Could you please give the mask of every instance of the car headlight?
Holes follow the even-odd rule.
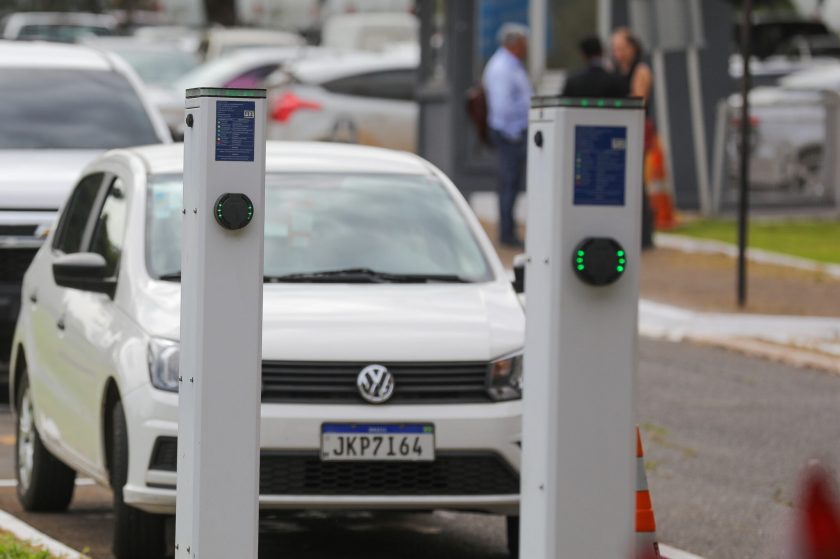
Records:
[[[504,357],[491,363],[488,370],[487,389],[489,397],[496,401],[504,401],[518,399],[522,396],[523,377],[522,364],[523,359],[521,354],[517,354]]]
[[[153,339],[149,342],[148,349],[148,363],[151,382],[154,387],[163,390],[177,393],[179,386],[179,343],[168,340],[158,339]]]

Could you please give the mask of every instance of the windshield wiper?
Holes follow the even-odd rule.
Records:
[[[179,271],[160,275],[158,277],[159,280],[168,281],[181,281],[181,272]]]
[[[367,268],[347,268],[349,269],[290,274],[278,276],[265,276],[265,281],[271,283],[295,282],[302,283],[310,282],[315,283],[415,283],[441,282],[446,283],[470,283],[470,280],[454,274],[397,274],[377,271]]]

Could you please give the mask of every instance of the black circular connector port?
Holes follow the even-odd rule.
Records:
[[[627,254],[623,247],[614,239],[610,238],[593,237],[585,239],[578,244],[573,253],[572,263],[573,271],[584,283],[595,286],[604,286],[614,283],[622,276],[628,265]]]
[[[230,230],[236,230],[241,229],[248,225],[253,218],[254,214],[254,207],[252,202],[246,195],[239,193],[225,193],[218,198],[214,206],[214,216],[218,224],[224,228]]]

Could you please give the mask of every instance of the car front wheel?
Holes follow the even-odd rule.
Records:
[[[117,402],[112,411],[111,448],[111,482],[113,493],[115,521],[114,526],[113,551],[116,559],[162,559],[165,555],[165,516],[148,513],[124,503],[123,488],[127,482],[128,472],[129,442],[126,420],[121,402]]]
[[[34,406],[27,376],[23,374],[18,392],[17,402],[15,460],[18,498],[24,509],[28,511],[53,512],[66,510],[72,499],[75,483],[76,472],[61,462],[50,453],[43,444],[35,424]]]

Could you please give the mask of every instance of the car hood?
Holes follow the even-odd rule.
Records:
[[[482,284],[362,284],[296,284],[266,285],[264,290],[263,357],[268,360],[371,361],[484,361],[521,349],[524,344],[525,313],[508,283],[495,282]],[[179,285],[152,281],[152,288],[145,291],[149,300],[136,305],[141,326],[152,335],[172,339],[179,339]]]
[[[0,209],[27,209],[58,210],[65,200],[85,166],[105,150],[0,150]]]

